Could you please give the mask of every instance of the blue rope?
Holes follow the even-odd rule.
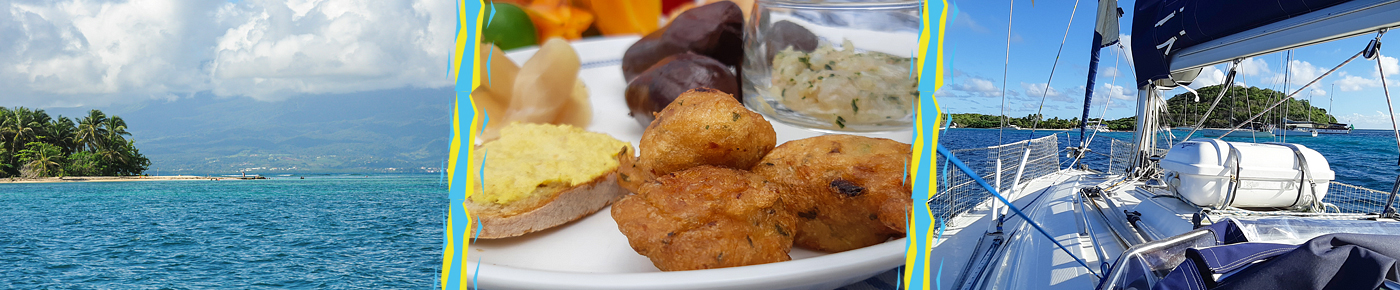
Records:
[[[1102,277],[1095,271],[1082,259],[1070,251],[1039,225],[1031,219],[999,193],[996,188],[988,183],[979,176],[969,167],[956,157],[945,147],[940,144],[937,147],[937,152],[946,158],[945,160],[951,163],[970,177],[981,186],[989,191],[995,197],[1008,207],[1012,212],[1021,217],[1030,225],[1044,235],[1051,241],[1097,278],[1102,279]]]

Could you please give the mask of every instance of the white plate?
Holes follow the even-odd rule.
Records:
[[[644,256],[639,255],[631,248],[609,213],[611,208],[604,208],[597,213],[555,228],[514,238],[491,240],[477,240],[468,247],[466,268],[475,273],[475,282],[484,289],[832,289],[858,282],[902,265],[904,261],[906,242],[900,239],[860,249],[831,254],[793,248],[791,261],[750,266],[690,271],[661,272]],[[620,60],[624,52],[639,37],[622,37],[573,42],[584,66],[579,75],[588,88],[594,113],[592,125],[586,129],[638,145],[644,128],[630,117],[623,95],[626,85],[620,69]],[[773,122],[779,143],[824,134]],[[506,53],[513,60],[520,64],[534,54],[536,48],[525,48]],[[908,143],[913,136],[908,131],[866,136],[887,138]]]

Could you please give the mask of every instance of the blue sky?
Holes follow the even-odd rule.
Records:
[[[1010,32],[1010,64],[1003,81],[1003,65],[1006,59],[1009,1],[956,1],[960,11],[946,36],[945,49],[952,51],[951,79],[936,96],[943,110],[954,113],[972,113],[997,114],[1002,111],[1001,90],[1005,90],[1007,116],[1023,116],[1034,113],[1043,95],[1046,99],[1044,113],[1048,117],[1072,118],[1081,114],[1095,11],[1098,2],[1081,0],[1076,12],[1073,1],[1040,1],[1016,0]],[[1334,116],[1359,128],[1390,129],[1375,61],[1358,59],[1299,94],[1299,98],[1312,98],[1315,105],[1326,108],[1331,96]],[[1101,114],[1106,97],[1112,100],[1105,118],[1113,119],[1132,116],[1135,105],[1135,82],[1126,51],[1111,47],[1102,50],[1091,118]],[[1290,90],[1294,90],[1362,49],[1374,35],[1361,36],[1295,49],[1292,62],[1288,65]],[[1235,82],[1282,91],[1285,68],[1283,52],[1247,59]],[[1393,96],[1400,98],[1400,66],[1393,55],[1400,52],[1394,44],[1382,48],[1382,59]],[[1222,83],[1228,63],[1205,68],[1192,87],[1197,87]],[[1129,34],[1134,1],[1121,1],[1119,5],[1126,13],[1120,20],[1121,34]],[[1049,75],[1062,39],[1065,44],[1052,80]],[[1165,94],[1170,96],[1186,92],[1178,88]],[[1044,94],[1048,79],[1050,91]],[[1066,25],[1070,28],[1066,39]]]

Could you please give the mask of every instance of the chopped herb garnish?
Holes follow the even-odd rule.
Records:
[[[735,112],[733,112],[732,115],[732,121],[736,121],[740,119],[741,115],[739,113]]]
[[[851,104],[851,105],[853,109],[853,113],[857,113],[859,112],[859,108],[857,104],[857,101],[860,99],[852,99]]]
[[[840,116],[839,115],[836,119],[836,124],[841,128],[845,128],[845,119]]]
[[[830,64],[826,65],[823,67],[827,70],[832,70],[832,68]]]

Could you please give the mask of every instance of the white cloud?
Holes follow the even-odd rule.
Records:
[[[1214,66],[1203,67],[1201,72],[1192,82],[1189,86],[1194,89],[1198,89],[1207,86],[1223,84],[1225,77],[1225,72]]]
[[[1119,100],[1134,100],[1136,92],[1135,90],[1130,90],[1126,87],[1112,84],[1103,84],[1102,88],[1096,90],[1094,94],[1095,98],[1110,97],[1108,98]]]
[[[0,102],[7,105],[48,106],[96,106],[153,99],[171,99],[209,90],[220,96],[246,96],[261,100],[277,100],[300,94],[338,93],[406,87],[443,87],[452,83],[444,78],[455,34],[455,7],[448,1],[406,0],[399,1],[247,0],[232,4],[225,1],[136,0],[105,2],[75,0],[26,3],[0,2],[10,17],[0,17],[0,61],[0,86],[8,90],[0,96]]]
[[[217,39],[210,71],[214,94],[220,95],[244,95],[263,100],[284,98],[290,95],[310,93],[341,93],[412,86],[417,87],[438,87],[450,84],[445,78],[447,56],[452,50],[454,14],[452,3],[426,2],[334,1],[317,1],[301,6],[302,10],[293,10],[290,6],[266,0],[264,2],[248,1],[220,9],[219,18],[232,26]]]
[[[1339,79],[1333,82],[1342,92],[1359,91],[1368,88],[1380,88],[1381,82],[1379,71],[1372,61],[1361,60],[1361,64],[1370,68],[1371,74],[1370,78],[1354,75],[1344,71],[1338,72]],[[1386,75],[1385,83],[1392,87],[1400,87],[1400,77],[1400,64],[1395,57],[1381,56],[1380,63]]]
[[[1265,60],[1252,57],[1241,60],[1239,73],[1248,76],[1258,76],[1271,73],[1268,65]]]
[[[1126,34],[1120,34],[1119,38],[1120,46],[1120,52],[1127,61],[1129,65],[1129,67],[1133,67],[1133,61],[1131,47],[1131,36]]]
[[[1000,96],[1001,92],[999,88],[989,80],[978,78],[967,78],[963,81],[954,85],[954,89],[970,93],[984,97],[993,97]]]
[[[1393,76],[1400,73],[1400,61],[1397,61],[1397,58],[1393,57],[1385,56],[1380,56],[1380,61],[1381,65],[1380,69],[1383,69],[1387,78],[1387,82]],[[1379,71],[1373,72],[1373,76],[1379,76]]]
[[[1368,129],[1389,129],[1393,126],[1390,122],[1390,115],[1383,111],[1375,111],[1374,114],[1366,115],[1367,114],[1354,113],[1347,115],[1336,115],[1336,117],[1340,123],[1350,124],[1357,128]]]
[[[947,86],[937,92],[940,96],[951,97],[974,97],[985,98],[1000,97],[1002,94],[1002,90],[993,80],[969,75],[964,72],[959,70],[954,70],[954,76],[959,77],[952,86]],[[1016,91],[1010,91],[1006,93],[1010,96],[1020,96]]]
[[[1322,68],[1315,66],[1308,62],[1296,60],[1289,61],[1288,71],[1277,73],[1265,79],[1265,83],[1276,84],[1282,84],[1285,80],[1296,89],[1299,86],[1304,85],[1312,81],[1324,73],[1327,69]]]
[[[1063,92],[1052,87],[1047,88],[1047,84],[1041,83],[1037,83],[1033,84],[1029,83],[1021,83],[1023,90],[1022,94],[1031,99],[1039,100],[1042,96],[1049,101],[1070,102],[1075,100],[1065,92]],[[1077,91],[1081,94],[1084,93],[1081,86]]]
[[[1101,70],[1101,75],[1104,77],[1117,77],[1121,76],[1120,74],[1120,70],[1115,67],[1108,67]]]
[[[1340,74],[1342,78],[1334,83],[1337,84],[1339,89],[1344,92],[1354,91],[1358,91],[1368,87],[1380,87],[1379,79],[1371,79],[1348,74],[1344,72]]]

